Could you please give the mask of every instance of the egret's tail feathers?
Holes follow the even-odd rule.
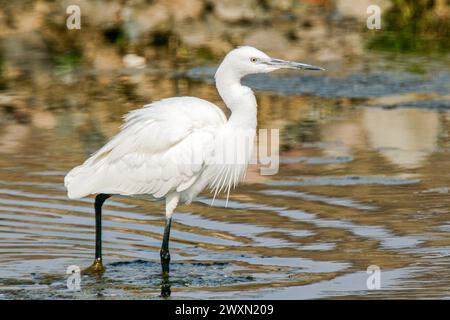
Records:
[[[64,184],[67,189],[68,193],[68,197],[72,199],[81,198],[89,195],[95,192],[94,184],[96,173],[95,167],[88,166],[84,164],[74,168],[66,175],[64,180]]]

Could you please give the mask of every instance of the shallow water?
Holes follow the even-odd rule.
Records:
[[[50,94],[59,97],[62,108],[40,110],[33,113],[29,125],[6,121],[0,129],[0,298],[78,298],[82,299],[127,298],[159,298],[171,291],[171,298],[247,298],[254,299],[351,297],[362,298],[448,298],[450,285],[450,239],[448,235],[450,221],[450,152],[449,69],[438,65],[421,75],[378,71],[358,72],[339,77],[331,72],[323,77],[313,73],[294,75],[285,73],[248,78],[247,82],[258,90],[260,128],[279,128],[282,148],[279,173],[272,176],[261,176],[257,165],[250,166],[246,180],[231,194],[227,209],[222,196],[211,205],[211,195],[206,192],[189,206],[180,206],[175,214],[171,242],[172,268],[169,280],[160,276],[159,252],[164,222],[163,205],[140,197],[112,197],[104,205],[104,255],[107,271],[99,278],[82,273],[81,291],[68,291],[66,269],[70,264],[86,268],[93,260],[94,230],[93,199],[69,200],[64,193],[63,178],[68,170],[81,162],[118,130],[122,114],[152,100],[175,95],[193,95],[221,104],[210,81],[212,68],[194,69],[177,76],[164,77],[149,71],[96,74],[85,72],[69,76],[55,73]],[[372,264],[381,268],[381,290],[368,290],[366,268]]]

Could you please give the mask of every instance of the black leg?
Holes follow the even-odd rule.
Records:
[[[171,285],[169,273],[164,273],[162,274],[161,289],[161,297],[166,298],[170,297],[171,293]]]
[[[169,243],[171,224],[171,217],[167,218],[166,219],[166,220],[163,238],[161,249],[160,253],[162,270],[163,274],[168,274],[169,272],[170,255],[169,250]]]
[[[96,236],[95,245],[95,258],[94,262],[91,267],[90,267],[85,271],[98,272],[103,272],[105,269],[102,263],[102,206],[106,199],[108,199],[112,195],[104,194],[98,194],[95,199],[95,232]]]

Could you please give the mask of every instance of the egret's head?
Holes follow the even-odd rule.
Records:
[[[244,46],[233,50],[226,55],[219,69],[224,68],[232,70],[242,77],[249,74],[264,73],[271,72],[283,68],[288,68],[310,70],[324,70],[323,68],[307,64],[277,59],[273,59],[263,52],[255,48],[248,46]]]

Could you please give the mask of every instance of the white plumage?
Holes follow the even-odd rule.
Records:
[[[81,165],[73,169],[66,177],[65,182],[70,198],[78,198],[94,193],[103,193],[127,195],[138,194],[150,194],[157,198],[163,197],[170,192],[182,192],[189,188],[196,180],[204,167],[203,163],[211,153],[211,144],[213,143],[215,130],[226,123],[226,118],[220,109],[207,101],[192,97],[179,97],[166,99],[147,105],[140,109],[132,111],[125,116],[125,122],[120,132]],[[198,154],[202,156],[198,164],[190,161],[194,154]]]
[[[170,98],[155,102],[127,114],[120,132],[81,165],[74,168],[64,177],[69,198],[78,198],[97,193],[129,195],[140,194],[147,194],[153,197],[166,199],[166,214],[169,218],[179,202],[188,203],[205,188],[209,186],[215,195],[223,190],[229,194],[231,188],[236,186],[244,175],[252,150],[256,127],[256,99],[251,89],[240,84],[240,79],[247,74],[268,72],[281,68],[297,68],[310,69],[314,66],[273,59],[257,49],[250,47],[241,47],[230,52],[221,63],[215,75],[217,88],[226,105],[232,112],[228,121],[220,108],[207,101],[193,97],[182,97]]]

